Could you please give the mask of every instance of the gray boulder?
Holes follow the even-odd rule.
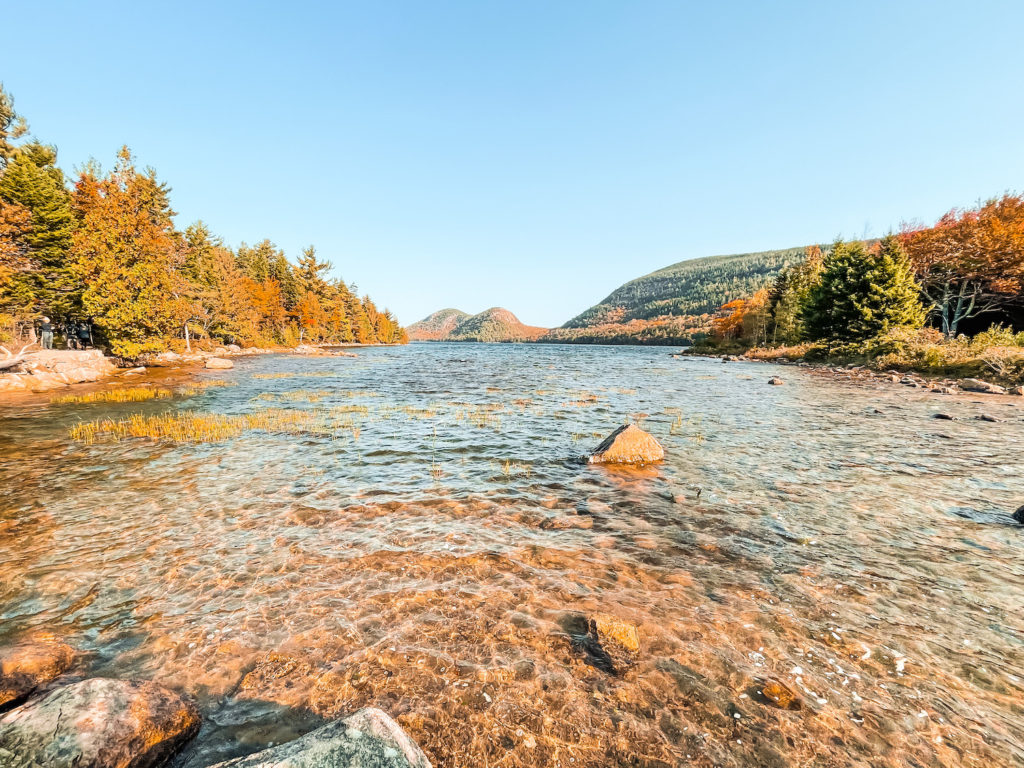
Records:
[[[74,658],[74,651],[70,646],[55,639],[46,639],[26,642],[0,650],[0,706],[7,705],[25,697],[39,687],[56,679],[69,668]]]
[[[0,766],[10,768],[153,768],[162,764],[198,731],[200,720],[196,707],[173,692],[155,683],[94,678],[58,688],[7,713],[0,720]]]
[[[234,367],[234,363],[230,360],[224,358],[212,357],[205,361],[205,368],[210,369],[231,369]]]
[[[330,768],[432,768],[428,758],[394,720],[381,710],[374,708],[365,708],[348,717],[326,725],[300,738],[255,754],[222,762],[211,768]]]
[[[962,390],[970,392],[977,392],[991,394],[1006,394],[1006,389],[998,385],[978,379],[972,378],[960,380],[959,385]]]

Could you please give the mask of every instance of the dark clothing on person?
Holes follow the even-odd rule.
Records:
[[[48,321],[40,323],[41,339],[42,348],[48,350],[53,348],[53,325]]]

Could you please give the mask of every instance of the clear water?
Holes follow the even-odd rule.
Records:
[[[234,371],[201,374],[236,383],[192,397],[125,405],[52,405],[39,397],[4,407],[0,426],[0,641],[43,629],[63,635],[83,653],[78,674],[153,678],[197,698],[206,719],[202,734],[176,764],[193,768],[292,737],[327,719],[373,704],[396,716],[438,766],[1009,766],[1024,763],[1024,530],[1008,517],[1024,501],[1021,409],[1013,398],[947,397],[891,385],[846,385],[802,369],[669,357],[663,348],[437,344],[361,350],[358,359],[269,356],[237,360]],[[82,446],[66,436],[77,420],[184,409],[231,414],[267,407],[334,410],[329,433],[251,434],[198,446],[137,440]],[[668,460],[658,468],[629,471],[588,466],[577,459],[631,415],[664,443]],[[586,636],[587,618],[607,614],[638,627],[639,651]],[[803,700],[799,712],[770,707],[757,693],[768,678],[786,682]],[[953,422],[932,419],[938,409],[965,417]],[[984,411],[1005,419],[998,424],[970,419]],[[766,385],[778,373],[786,386]]]

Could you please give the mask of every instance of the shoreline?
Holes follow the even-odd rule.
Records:
[[[63,393],[84,394],[122,386],[164,386],[181,384],[194,379],[203,371],[231,370],[234,359],[266,355],[291,355],[299,357],[359,357],[346,349],[402,345],[352,343],[333,345],[300,345],[296,347],[263,347],[239,348],[218,347],[211,350],[196,350],[190,353],[177,353],[169,350],[144,358],[134,367],[118,367],[119,358],[105,356],[100,349],[80,350],[36,350],[27,354],[17,370],[0,371],[0,407],[49,402]],[[228,361],[230,365],[210,366],[208,361],[218,359]]]

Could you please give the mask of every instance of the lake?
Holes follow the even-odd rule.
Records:
[[[1024,501],[1023,398],[953,397],[892,385],[857,386],[798,367],[671,358],[664,348],[515,345],[423,344],[359,350],[358,358],[271,355],[237,359],[234,370],[197,375],[229,384],[136,404],[52,404],[36,397],[0,410],[0,641],[46,629],[83,651],[82,674],[153,679],[196,698],[204,715],[203,731],[174,765],[195,768],[293,737],[328,719],[374,704],[395,716],[438,766],[1011,766],[1024,762],[1024,529],[1008,517]],[[263,410],[310,412],[286,428],[248,429],[217,442],[71,440],[69,431],[77,422],[191,412],[236,418]],[[665,464],[633,471],[588,465],[579,459],[628,419],[636,419],[666,447]],[[800,709],[782,709],[761,693],[774,680],[798,696]],[[962,418],[934,420],[939,409]]]

